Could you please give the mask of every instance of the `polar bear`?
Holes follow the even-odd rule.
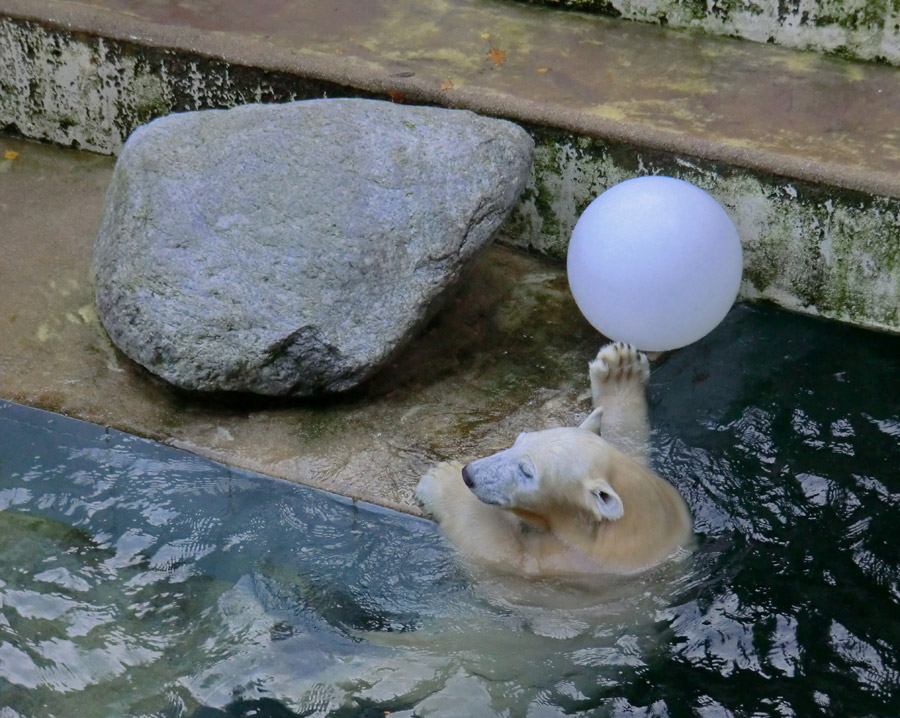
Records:
[[[567,427],[520,434],[511,448],[464,465],[458,462],[440,464],[424,475],[417,486],[417,498],[434,517],[447,537],[463,555],[479,564],[532,578],[572,578],[607,574],[628,575],[647,569],[690,547],[693,535],[689,508],[675,488],[648,468],[649,444],[646,386],[650,371],[647,357],[628,344],[612,343],[604,346],[588,366],[594,410],[579,427]]]

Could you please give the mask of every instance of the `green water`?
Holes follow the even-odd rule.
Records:
[[[650,377],[656,465],[685,494],[695,516],[699,547],[690,560],[599,590],[549,584],[534,585],[469,576],[443,545],[432,524],[225,467],[134,437],[0,402],[0,717],[157,716],[433,716],[900,716],[900,398],[900,338],[865,332],[759,307],[743,306],[705,341],[671,355]]]

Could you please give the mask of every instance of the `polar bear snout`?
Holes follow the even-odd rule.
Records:
[[[508,508],[517,506],[524,500],[526,495],[536,489],[539,482],[537,469],[533,461],[514,447],[493,455],[472,461],[462,469],[462,477],[465,484],[476,497],[484,503]]]
[[[508,501],[507,493],[493,470],[493,456],[473,461],[463,467],[461,472],[464,483],[477,498],[484,503],[491,505],[505,505]]]
[[[463,480],[465,484],[469,489],[473,489],[474,483],[471,473],[469,469],[469,463],[463,467],[461,472]]]

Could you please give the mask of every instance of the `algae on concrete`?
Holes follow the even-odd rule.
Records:
[[[791,309],[878,329],[900,331],[900,200],[833,188],[725,165],[539,127],[529,127],[536,142],[533,175],[518,206],[502,231],[503,242],[564,260],[569,238],[581,213],[594,197],[610,186],[636,175],[657,174],[679,177],[706,189],[727,209],[738,229],[744,248],[743,298],[765,298]]]
[[[616,140],[891,196],[899,196],[900,139],[895,128],[900,105],[900,70],[730,39],[512,3],[452,0],[423,5],[412,0],[381,0],[333,5],[307,0],[280,4],[250,17],[239,0],[222,0],[217,14],[165,3],[134,3],[127,0],[41,0],[0,0],[2,54],[0,81],[9,91],[0,97],[0,126],[12,124],[28,137],[54,140],[59,125],[96,119],[96,126],[79,130],[113,153],[150,108],[165,112],[314,97],[376,95],[402,101],[460,107],[517,121],[561,127],[587,135]],[[44,97],[71,104],[70,94],[91,110],[44,108]],[[500,49],[500,64],[489,58]],[[104,61],[95,67],[86,57]]]
[[[69,42],[63,33],[38,32],[34,23],[7,20],[0,24],[0,46],[4,46],[4,71],[0,79],[0,123],[12,126],[26,136],[39,136],[60,144],[108,153],[117,147],[109,139],[127,134],[137,125],[171,109],[172,99],[166,84],[144,60],[115,52],[103,38],[82,38],[83,42]],[[23,62],[24,58],[40,58],[40,62]],[[41,78],[34,77],[35,68],[40,68]]]
[[[195,55],[176,54],[160,48],[141,47],[111,39],[44,26],[36,22],[0,17],[0,47],[4,48],[0,69],[0,129],[74,148],[106,154],[117,154],[132,131],[150,120],[178,111],[232,107],[253,102],[282,102],[320,97],[353,94],[331,83],[308,80],[293,74],[259,70]]]

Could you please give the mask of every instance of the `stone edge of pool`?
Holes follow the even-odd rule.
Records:
[[[310,492],[345,506],[374,515],[386,515],[420,527],[435,527],[432,521],[412,513],[391,508],[348,496],[300,482],[288,480],[221,462],[173,445],[163,443],[113,428],[39,408],[26,405],[0,398],[0,419],[34,427],[52,434],[61,433],[74,437],[85,445],[95,446],[99,444],[110,447],[113,442],[121,447],[122,439],[128,438],[154,446],[158,450],[172,456],[190,455],[191,459],[219,469],[226,473],[246,476],[254,480],[265,480],[279,482],[292,486],[298,494]]]

